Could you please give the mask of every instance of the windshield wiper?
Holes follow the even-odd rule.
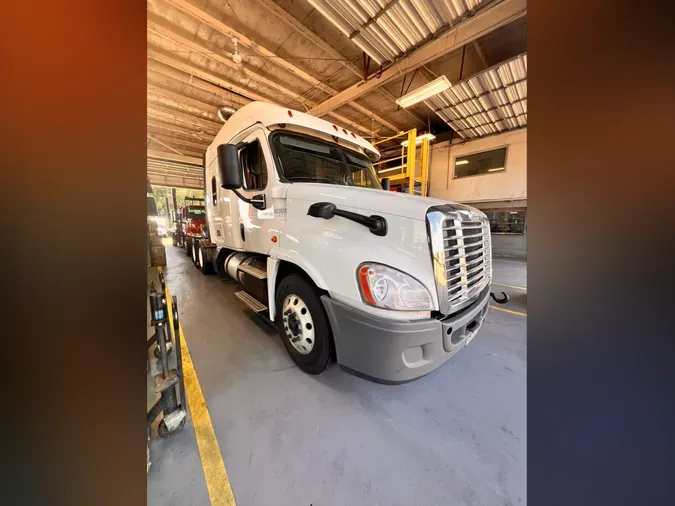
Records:
[[[331,184],[340,184],[337,182],[329,179],[321,178],[299,177],[293,177],[295,178],[291,178],[288,180],[292,182],[297,181],[318,182],[323,182]]]

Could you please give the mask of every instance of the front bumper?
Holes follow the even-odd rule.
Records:
[[[425,375],[439,367],[472,340],[482,325],[488,310],[489,285],[480,295],[477,301],[465,310],[441,320],[432,318],[414,321],[396,321],[373,316],[336,301],[327,296],[321,296],[332,328],[338,362],[342,367],[373,380],[388,383],[400,383],[413,380]]]

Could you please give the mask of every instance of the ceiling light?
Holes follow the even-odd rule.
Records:
[[[499,167],[501,168],[496,168],[488,169],[488,172],[500,171],[504,170],[504,167]]]
[[[232,42],[234,46],[234,52],[232,56],[232,60],[238,65],[242,63],[242,58],[238,51],[238,39],[236,38],[232,38]]]
[[[435,136],[430,133],[426,133],[416,137],[416,145],[421,144],[424,139],[429,139],[427,140],[431,141],[435,139]],[[401,143],[401,146],[407,147],[408,145],[408,141],[406,140]]]
[[[418,103],[444,91],[451,87],[451,83],[446,76],[442,76],[405,95],[396,100],[396,103],[400,106],[406,108]]]
[[[456,167],[458,165],[464,165],[469,163],[469,161],[467,160],[458,160],[460,161],[456,161],[455,163]]]

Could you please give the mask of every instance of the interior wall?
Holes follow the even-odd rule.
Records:
[[[527,227],[525,230],[525,234],[520,235],[502,234],[491,234],[493,257],[504,257],[522,260],[526,260],[527,256]]]
[[[469,203],[479,202],[521,200],[527,198],[527,128],[479,139],[450,145],[447,141],[432,146],[429,177],[429,196],[449,201]],[[454,179],[454,161],[455,157],[497,148],[507,146],[505,171],[501,172]]]
[[[464,143],[452,144],[446,141],[433,146],[430,158],[429,189],[429,196],[444,200],[471,204],[482,210],[510,208],[527,208],[527,128]],[[501,172],[454,179],[454,161],[456,157],[497,148],[507,146],[505,171]],[[492,234],[492,248],[494,256],[527,259],[527,232],[522,235]],[[527,231],[527,217],[524,230]]]

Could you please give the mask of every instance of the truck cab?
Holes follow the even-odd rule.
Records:
[[[488,311],[491,270],[491,246],[488,220],[482,211],[463,205],[431,198],[385,191],[373,166],[380,153],[367,140],[339,126],[304,113],[261,102],[253,102],[238,110],[224,125],[205,153],[205,208],[208,226],[208,239],[194,242],[203,272],[211,262],[215,270],[240,282],[244,288],[235,294],[248,307],[275,322],[288,353],[298,366],[310,374],[319,374],[335,362],[351,372],[382,382],[399,383],[419,378],[442,365],[476,336]]]
[[[172,234],[173,245],[183,247],[187,256],[193,256],[193,261],[196,253],[193,249],[194,243],[206,237],[206,228],[207,226],[204,199],[195,197],[186,197],[184,205],[178,209],[176,217],[176,229]]]

